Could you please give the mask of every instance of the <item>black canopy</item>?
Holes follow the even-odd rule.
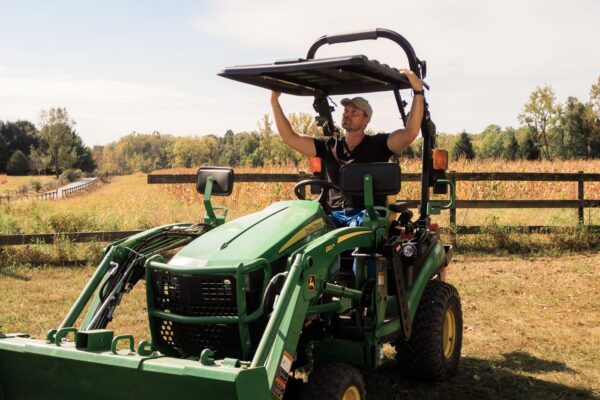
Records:
[[[341,95],[374,92],[398,89],[407,89],[411,87],[406,77],[397,69],[381,63],[375,60],[370,60],[364,55],[349,56],[306,60],[302,59],[278,61],[271,64],[244,65],[225,68],[218,75],[241,82],[289,94],[305,96],[314,96],[318,94],[333,95]]]

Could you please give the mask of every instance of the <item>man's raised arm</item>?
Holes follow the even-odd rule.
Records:
[[[272,91],[271,94],[271,104],[273,111],[274,118],[277,129],[282,141],[293,149],[307,156],[316,156],[316,150],[313,138],[311,136],[298,134],[293,130],[289,121],[286,117],[279,102],[280,92]]]
[[[387,143],[388,148],[394,153],[399,154],[406,150],[409,146],[417,137],[419,133],[424,111],[424,96],[421,94],[415,94],[412,103],[411,108],[406,127],[392,132],[388,138]],[[407,76],[412,87],[413,91],[419,92],[423,91],[423,82],[411,70],[403,69],[400,72]]]

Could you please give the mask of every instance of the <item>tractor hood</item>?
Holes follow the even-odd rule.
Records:
[[[195,268],[206,266],[222,266],[248,262],[262,257],[268,260],[275,260],[297,248],[308,241],[316,234],[320,234],[326,229],[325,215],[317,202],[296,200],[275,203],[261,211],[224,224],[208,232],[189,244],[173,257],[168,263],[173,266]]]

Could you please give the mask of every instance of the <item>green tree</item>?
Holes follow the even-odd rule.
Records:
[[[31,145],[29,160],[29,164],[30,170],[34,172],[39,175],[45,171],[46,166],[45,159],[45,155],[41,148],[37,148]]]
[[[16,150],[12,155],[9,160],[7,164],[7,173],[13,175],[26,175],[29,170],[29,161],[26,155],[20,150]]]
[[[8,145],[5,139],[1,134],[0,136],[0,173],[5,172],[6,170],[6,165],[8,161],[9,158]],[[3,126],[3,122],[1,120],[0,122],[0,130],[1,132]]]
[[[541,153],[537,145],[534,141],[532,136],[526,138],[523,146],[521,146],[521,158],[531,161],[540,159]]]
[[[502,128],[497,125],[490,125],[480,134],[482,138],[480,147],[478,152],[478,156],[482,158],[501,158],[504,153],[504,142]]]
[[[57,179],[61,171],[72,167],[77,160],[77,155],[75,149],[75,138],[76,134],[74,130],[75,121],[70,118],[66,108],[51,108],[48,110],[42,110],[41,115],[41,128],[39,132],[39,136],[41,143],[41,147],[45,155],[47,167],[54,172]]]
[[[600,141],[598,126],[598,120],[593,109],[592,103],[581,103],[576,97],[569,97],[562,110],[559,117],[559,123],[557,124],[555,137],[553,142],[555,145],[557,153],[563,158],[591,158],[598,155],[597,149],[599,145]]]
[[[80,136],[75,135],[74,140],[74,150],[76,155],[76,159],[73,168],[78,169],[84,172],[93,172],[97,167],[93,157],[92,150],[84,144]]]
[[[520,155],[520,150],[519,146],[514,129],[508,128],[506,131],[506,144],[503,151],[502,158],[508,160],[516,160]]]
[[[202,165],[203,164],[200,159],[202,158],[202,144],[201,140],[195,137],[176,137],[172,144],[171,153],[173,158],[172,160],[172,164],[177,167],[182,167],[189,168]]]
[[[5,172],[7,163],[11,155],[18,149],[26,155],[29,155],[30,147],[37,145],[37,139],[36,135],[37,131],[34,124],[28,121],[19,120],[15,122],[5,122],[0,121],[0,172]]]
[[[156,131],[151,134],[142,134],[135,132],[121,138],[117,142],[106,145],[103,154],[102,166],[103,172],[107,172],[119,174],[127,174],[136,171],[147,173],[157,169],[162,169],[171,168],[172,164],[172,147],[174,140],[173,136],[166,134],[162,134]]]
[[[272,161],[273,153],[272,141],[275,134],[272,128],[272,123],[268,114],[264,114],[262,121],[258,123],[259,128],[260,140],[260,152],[265,159],[261,161],[263,165],[265,161],[269,162],[271,159]]]
[[[556,103],[554,90],[551,86],[547,85],[542,87],[537,87],[530,95],[529,102],[525,104],[523,111],[519,114],[518,118],[521,123],[534,129],[536,134],[534,138],[537,145],[541,148],[545,158],[551,161],[552,157],[550,150],[549,141],[549,133],[555,125],[559,110],[558,106]]]
[[[599,75],[596,84],[593,84],[590,90],[590,101],[592,104],[597,117],[598,118],[600,119],[600,77]]]
[[[219,157],[218,151],[219,147],[219,138],[213,134],[209,134],[200,137],[201,147],[201,152],[199,160],[199,165],[217,165]]]
[[[467,133],[464,130],[459,136],[454,147],[453,158],[456,160],[462,157],[471,160],[475,158],[475,151],[473,147],[471,139]]]
[[[278,135],[272,138],[272,159],[268,162],[269,164],[284,165],[292,165],[297,166],[302,158],[304,157],[302,154],[294,150],[283,142]]]
[[[242,132],[235,135],[235,141],[239,154],[240,165],[251,166],[255,167],[263,165],[264,155],[265,149],[260,147],[261,141],[261,136],[257,133]]]

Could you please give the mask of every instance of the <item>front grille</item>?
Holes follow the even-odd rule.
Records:
[[[238,316],[235,278],[228,276],[198,276],[182,275],[161,271],[152,271],[152,287],[154,295],[155,308],[170,313],[186,316]],[[182,357],[198,356],[203,349],[209,348],[215,352],[215,357],[221,358],[225,357],[242,358],[239,333],[239,328],[237,324],[186,324],[169,321],[158,318],[152,318],[151,323],[153,327],[155,345],[161,352],[171,355],[178,355]]]

